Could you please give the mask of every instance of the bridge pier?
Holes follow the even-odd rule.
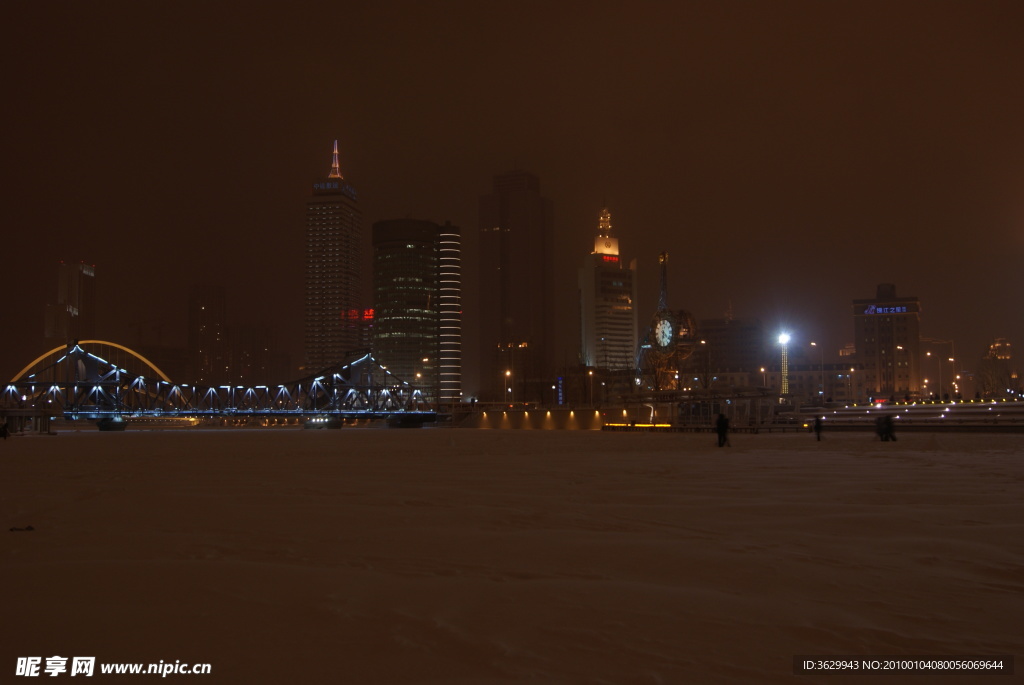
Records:
[[[6,423],[9,435],[32,433],[47,434],[56,434],[52,429],[50,416],[26,410],[11,410],[0,413],[0,423]]]

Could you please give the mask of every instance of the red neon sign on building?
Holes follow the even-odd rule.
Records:
[[[372,321],[375,316],[375,312],[373,308],[361,309],[350,309],[341,313],[341,318],[350,321]]]

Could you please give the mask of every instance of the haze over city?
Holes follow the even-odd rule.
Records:
[[[479,198],[490,191],[493,176],[516,168],[534,172],[554,208],[553,249],[556,350],[561,359],[576,355],[576,271],[591,245],[600,210],[608,206],[624,257],[639,260],[639,318],[643,327],[658,304],[657,254],[670,253],[669,304],[705,319],[731,312],[792,333],[794,348],[823,340],[830,357],[853,338],[850,304],[885,282],[922,301],[921,335],[954,340],[965,369],[999,336],[1024,345],[1020,270],[1024,246],[1024,95],[1020,88],[1019,3],[729,4],[518,3],[515,7],[454,3],[336,4],[299,12],[234,5],[159,8],[119,5],[13,8],[5,51],[10,70],[3,214],[6,299],[2,370],[8,377],[45,349],[42,314],[55,289],[55,264],[60,260],[97,265],[98,336],[130,345],[153,339],[184,345],[188,288],[197,283],[223,284],[235,318],[273,325],[292,359],[301,361],[305,204],[312,181],[328,172],[332,141],[339,140],[341,170],[360,195],[366,234],[373,221],[414,216],[477,231]]]
[[[14,678],[144,673],[201,675],[204,683],[668,683],[792,685],[796,674],[873,669],[872,685],[905,684],[910,674],[1011,673],[1022,643],[1024,539],[1024,366],[1024,99],[1023,2],[648,1],[227,3],[17,3],[5,8],[5,99],[0,368],[0,548],[6,589],[0,671]]]

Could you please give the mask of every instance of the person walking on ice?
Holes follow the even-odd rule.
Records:
[[[728,439],[729,419],[722,413],[720,413],[715,425],[718,436],[718,446],[721,447],[729,444]]]

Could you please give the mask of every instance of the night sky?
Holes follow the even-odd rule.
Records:
[[[194,282],[224,283],[235,322],[273,322],[297,365],[301,361],[305,202],[313,181],[329,172],[332,141],[338,138],[342,172],[361,194],[366,231],[378,219],[415,217],[477,229],[478,196],[490,192],[493,174],[519,168],[535,172],[555,209],[555,261],[564,265],[554,292],[566,327],[559,331],[561,354],[575,354],[576,270],[591,247],[601,206],[608,205],[624,255],[640,259],[641,323],[657,308],[657,252],[670,252],[670,305],[706,319],[732,312],[793,332],[792,348],[824,340],[830,353],[854,338],[850,300],[873,297],[877,282],[894,282],[900,295],[921,297],[923,336],[955,339],[957,354],[968,371],[995,336],[1008,337],[1024,354],[1024,48],[1024,4],[1015,2],[907,3],[337,2],[262,7],[254,3],[17,3],[6,9],[4,41],[3,328],[0,369],[6,379],[43,350],[44,305],[55,299],[57,260],[96,263],[101,307],[98,336],[131,345],[141,338],[185,345],[188,289]]]

